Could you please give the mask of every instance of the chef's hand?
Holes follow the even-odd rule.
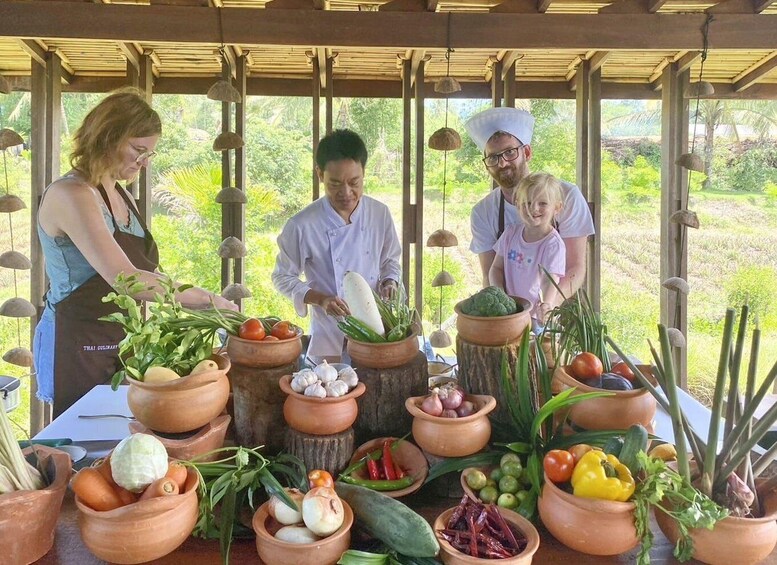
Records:
[[[226,299],[219,295],[215,294],[212,296],[214,306],[219,309],[223,309],[235,311],[239,311],[238,305],[231,301]]]
[[[342,299],[336,296],[326,296],[320,301],[319,306],[329,315],[337,317],[340,316],[350,315],[350,311],[346,302]]]
[[[392,279],[385,279],[380,286],[380,296],[385,300],[389,300],[393,299],[397,291],[398,287],[397,282]]]

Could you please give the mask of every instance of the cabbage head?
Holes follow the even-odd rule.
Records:
[[[168,457],[165,447],[157,438],[150,435],[137,433],[123,439],[112,452],[110,460],[112,477],[119,486],[136,493],[143,491],[146,487],[156,480],[164,477],[168,469]]]

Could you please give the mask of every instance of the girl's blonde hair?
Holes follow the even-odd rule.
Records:
[[[133,88],[124,88],[111,93],[89,112],[74,136],[74,145],[70,157],[71,166],[85,175],[91,184],[96,185],[105,174],[110,174],[120,160],[120,150],[129,138],[148,137],[161,134],[162,129],[160,117],[143,98],[140,90]]]
[[[540,197],[544,196],[550,206],[554,208],[559,208],[563,205],[562,190],[560,181],[551,174],[539,172],[540,173],[532,173],[523,178],[515,190],[513,196],[513,200],[518,209],[520,215],[524,214],[526,209],[526,204]]]

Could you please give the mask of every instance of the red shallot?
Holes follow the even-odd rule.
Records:
[[[421,410],[426,413],[433,416],[440,416],[443,411],[443,406],[439,397],[439,389],[435,387],[431,392],[423,401],[421,405]]]
[[[464,417],[472,415],[476,412],[476,408],[473,402],[468,400],[464,400],[456,410],[457,415],[460,417]]]
[[[441,416],[447,418],[457,418],[458,416],[456,410],[450,409],[446,409],[442,412]]]
[[[440,388],[439,396],[444,409],[453,410],[459,407],[464,399],[464,393],[462,389],[456,385],[441,386]]]

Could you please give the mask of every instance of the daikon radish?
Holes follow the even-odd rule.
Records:
[[[385,338],[385,333],[383,323],[371,288],[365,279],[357,272],[349,271],[344,275],[343,282],[343,287],[344,299],[348,306],[352,315],[356,318],[361,321],[381,336]]]

